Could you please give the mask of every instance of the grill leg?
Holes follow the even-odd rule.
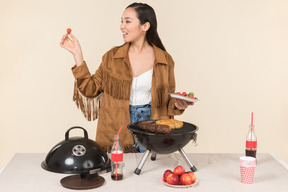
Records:
[[[156,153],[153,153],[152,151],[151,160],[154,161],[156,160]]]
[[[197,171],[196,167],[192,164],[184,151],[180,146],[178,152],[179,150],[179,152],[186,161],[190,167],[190,168],[192,172],[196,172]]]
[[[145,151],[144,155],[141,160],[138,166],[134,172],[135,174],[139,175],[144,164],[148,157],[151,152],[150,150],[146,150],[146,153]]]

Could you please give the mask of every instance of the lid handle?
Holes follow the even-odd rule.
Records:
[[[88,139],[88,134],[86,130],[82,127],[78,126],[75,126],[70,128],[66,131],[65,135],[65,139],[66,141],[69,140],[69,134],[70,130],[74,129],[78,129],[76,128],[81,129],[84,131],[84,138],[87,139]]]

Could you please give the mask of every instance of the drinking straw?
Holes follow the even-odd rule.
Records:
[[[251,118],[251,140],[252,142],[252,138],[253,124],[253,113],[252,111]]]
[[[122,125],[118,131],[116,138],[116,154],[118,154],[118,139],[121,129],[122,131]],[[118,180],[117,173],[117,168],[118,162],[116,162],[116,182]]]
[[[122,130],[122,125],[118,131],[117,136],[118,136],[121,130]],[[119,138],[117,138],[117,139],[118,139]]]

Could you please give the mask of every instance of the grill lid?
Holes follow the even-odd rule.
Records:
[[[81,127],[76,126],[67,130],[65,135],[65,139],[54,146],[47,155],[45,160],[43,161],[41,165],[43,169],[53,172],[61,173],[72,174],[86,173],[91,171],[96,172],[101,171],[106,169],[110,169],[110,160],[105,152],[101,148],[97,143],[89,139],[88,138],[88,134],[86,130]],[[84,132],[84,137],[69,137],[69,132],[73,129],[82,129]]]

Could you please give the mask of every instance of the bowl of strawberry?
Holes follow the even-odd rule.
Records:
[[[183,166],[178,166],[173,169],[174,170],[167,169],[163,174],[162,180],[165,185],[172,187],[188,187],[195,186],[198,182],[198,181],[194,173],[191,171],[186,172]]]

